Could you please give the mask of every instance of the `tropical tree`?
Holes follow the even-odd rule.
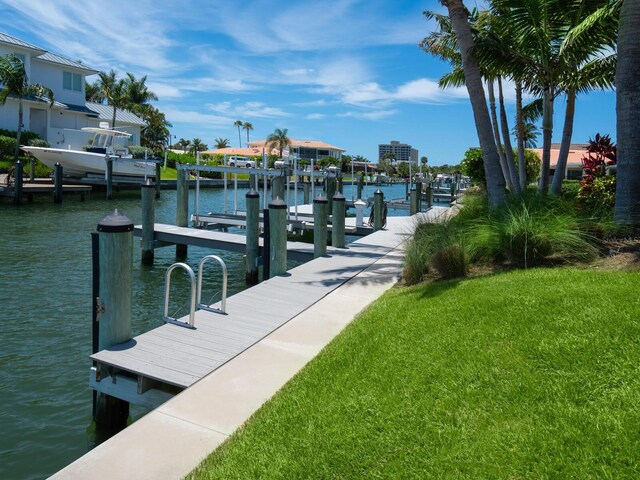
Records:
[[[164,149],[170,134],[169,128],[173,125],[167,121],[164,113],[163,113],[158,109],[150,105],[149,105],[140,113],[147,125],[142,129],[141,136],[141,145],[148,147],[153,151],[157,152]]]
[[[27,97],[34,97],[40,100],[46,99],[51,107],[54,102],[54,96],[52,90],[42,84],[36,83],[30,83],[26,72],[24,62],[19,58],[12,54],[0,56],[0,105],[5,105],[7,100],[10,96],[15,97],[18,101],[18,120],[15,153],[15,159],[18,160],[23,120],[23,99]]]
[[[246,129],[247,137],[247,145],[249,142],[249,132],[254,129],[253,128],[252,124],[248,122],[245,122],[242,127],[245,131]]]
[[[233,125],[237,127],[238,131],[239,143],[239,147],[242,148],[241,135],[240,131],[244,124],[243,123],[241,120],[236,120]]]
[[[197,152],[204,151],[208,149],[208,146],[202,142],[203,141],[199,138],[194,138],[191,142],[190,152],[192,152],[195,156]]]
[[[104,97],[102,92],[98,81],[90,83],[85,80],[85,97],[86,101],[98,103],[103,103]]]
[[[480,144],[483,152],[484,166],[487,183],[487,194],[490,207],[497,207],[505,203],[506,199],[505,181],[500,164],[497,148],[494,140],[492,127],[483,87],[481,71],[474,50],[474,41],[468,19],[468,11],[461,0],[441,0],[442,4],[447,7],[452,28],[455,34],[460,51],[466,86],[471,102]]]
[[[156,94],[150,90],[146,84],[147,77],[146,75],[137,80],[134,75],[130,73],[126,73],[126,76],[123,80],[123,85],[126,107],[128,109],[135,113],[140,114],[150,107],[150,102],[159,100]]]
[[[123,79],[118,80],[116,71],[112,69],[108,73],[104,72],[99,72],[97,82],[102,96],[107,103],[113,107],[113,113],[111,125],[114,129],[116,120],[116,113],[118,108],[124,108],[128,105],[125,89],[125,84]]]
[[[230,143],[229,139],[219,137],[214,140],[216,149],[228,148]]]
[[[282,129],[276,128],[274,133],[268,135],[266,139],[266,144],[269,151],[277,149],[279,153],[279,158],[282,158],[283,154],[283,150],[287,147],[291,145],[291,139],[287,135],[289,129]]]
[[[618,61],[616,73],[617,144],[617,181],[614,217],[618,223],[636,226],[640,225],[640,150],[640,135],[638,128],[640,109],[640,85],[637,78],[636,67],[640,61],[640,43],[638,42],[640,21],[640,2],[634,1],[624,1],[621,10],[617,45],[618,53]]]

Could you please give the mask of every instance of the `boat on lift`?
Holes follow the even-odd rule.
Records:
[[[28,146],[21,146],[22,150],[34,156],[52,170],[57,162],[62,166],[64,175],[74,177],[84,177],[90,174],[98,174],[105,175],[107,166],[107,158],[112,159],[113,175],[141,177],[155,174],[155,163],[133,158],[126,145],[131,134],[121,131],[108,128],[108,124],[101,123],[99,127],[83,127],[82,131],[93,133],[93,140],[87,150],[81,150]]]

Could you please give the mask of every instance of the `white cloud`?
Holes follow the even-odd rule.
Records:
[[[396,110],[380,110],[376,111],[358,112],[350,111],[337,116],[344,117],[349,117],[361,119],[371,120],[375,121],[384,118],[397,114],[399,112]]]
[[[191,125],[226,126],[225,127],[233,123],[234,119],[230,117],[208,114],[204,114],[200,112],[191,110],[185,110],[174,106],[162,107],[162,109],[168,121],[172,123],[183,123]]]
[[[311,120],[322,119],[326,118],[326,116],[325,114],[317,113],[312,113],[307,115],[306,114],[305,118]]]
[[[286,117],[291,115],[279,108],[268,106],[262,102],[257,101],[236,105],[229,101],[226,101],[215,104],[207,104],[207,107],[211,110],[223,114],[240,118],[248,117],[257,118],[263,118]]]

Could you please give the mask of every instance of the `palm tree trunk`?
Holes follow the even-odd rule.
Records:
[[[616,198],[614,216],[616,222],[637,227],[640,223],[640,157],[640,134],[638,127],[640,120],[640,85],[637,80],[637,72],[635,67],[640,61],[640,45],[638,41],[640,20],[640,2],[626,0],[622,5],[619,24],[616,78],[617,140],[617,175]]]
[[[14,154],[16,163],[18,160],[20,147],[20,143],[23,121],[23,105],[22,98],[18,98],[18,124],[16,138],[16,145]]]
[[[543,119],[542,123],[543,133],[543,150],[541,170],[541,175],[538,189],[540,193],[548,193],[551,143],[553,124],[553,99],[551,85],[545,85],[543,93]]]
[[[471,102],[479,140],[483,153],[483,161],[487,186],[488,205],[492,208],[502,206],[506,202],[505,180],[501,170],[499,158],[493,135],[493,131],[482,82],[482,78],[477,59],[473,51],[474,43],[467,17],[467,10],[461,0],[441,0],[442,4],[447,7],[454,31],[460,48],[465,76],[465,82]]]
[[[511,192],[519,197],[520,193],[519,183],[515,167],[512,144],[511,145],[510,134],[504,101],[503,91],[501,77],[498,75],[498,90],[499,94],[500,116],[502,131],[502,135],[504,140],[506,159],[505,161],[507,165],[509,178],[510,178]]]
[[[551,193],[554,195],[560,195],[562,190],[562,184],[565,177],[566,166],[571,142],[574,119],[575,110],[576,92],[574,88],[567,91],[567,104],[564,123],[563,132],[559,154],[555,172],[552,180]]]
[[[487,80],[487,88],[489,99],[490,113],[493,131],[497,150],[500,162],[501,169],[509,189],[513,191],[509,176],[505,157],[501,141],[499,128],[498,124],[494,89],[493,80]]]
[[[241,135],[240,126],[238,126],[239,143],[239,147],[242,148],[241,139]]]
[[[522,84],[520,81],[516,81],[516,112],[517,134],[518,160],[520,185],[521,191],[525,190],[527,185],[526,170],[526,166],[524,136],[524,128],[522,110]]]

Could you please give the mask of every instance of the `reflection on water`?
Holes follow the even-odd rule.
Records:
[[[0,479],[29,479],[44,478],[70,463],[96,444],[95,428],[91,424],[92,393],[88,386],[91,346],[91,233],[102,218],[116,207],[138,225],[141,220],[139,192],[119,192],[113,201],[101,200],[103,193],[97,192],[85,203],[75,197],[65,197],[64,203],[56,205],[44,198],[17,208],[8,204],[0,204],[0,310],[3,314],[0,335]],[[141,266],[137,239],[134,243],[133,274],[133,334],[137,335],[162,324],[165,270],[175,261],[175,246],[156,249],[154,266]],[[200,259],[213,252],[225,259],[229,274],[229,296],[244,288],[244,262],[241,254],[190,247],[186,261],[195,270]],[[176,271],[170,308],[172,317],[187,314],[188,286]],[[156,222],[175,223],[175,191],[163,191],[156,205]],[[222,211],[224,194],[222,190],[202,190],[201,211]],[[203,292],[219,292],[221,287],[220,271],[212,265],[203,282]],[[404,184],[383,188],[388,199],[404,196]],[[245,189],[237,194],[238,209],[244,209]],[[142,409],[132,408],[132,416],[135,420],[145,413]],[[234,208],[232,191],[227,194],[229,211]],[[363,196],[371,196],[376,188],[368,186]],[[345,186],[345,198],[351,199],[351,186]],[[193,212],[193,191],[189,211]],[[297,195],[302,202],[302,191]]]

